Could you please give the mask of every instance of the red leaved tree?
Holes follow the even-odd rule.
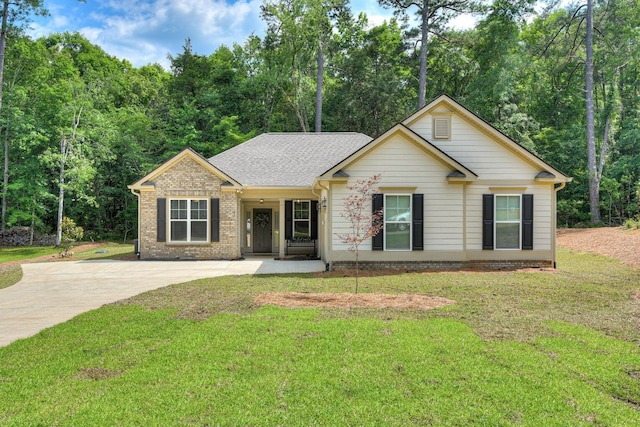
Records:
[[[379,173],[367,179],[358,179],[355,184],[346,186],[352,193],[347,196],[343,199],[344,207],[341,213],[342,217],[349,221],[351,230],[349,233],[336,233],[343,243],[348,246],[348,250],[354,253],[356,264],[356,284],[355,293],[358,294],[359,260],[359,247],[366,240],[378,234],[383,229],[383,214],[382,210],[372,211],[372,196],[376,193],[378,184],[381,177]]]

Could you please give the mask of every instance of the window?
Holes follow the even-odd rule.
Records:
[[[206,199],[176,199],[170,201],[170,241],[175,242],[206,242],[208,238],[207,232],[208,228],[208,208]]]
[[[411,239],[412,235],[411,231],[412,217],[411,195],[385,195],[384,206],[384,240],[385,250],[412,250]]]
[[[520,249],[521,223],[521,195],[495,195],[495,249]]]
[[[310,238],[310,201],[294,201],[293,206],[293,238]]]

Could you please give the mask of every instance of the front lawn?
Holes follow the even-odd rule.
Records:
[[[88,313],[0,350],[0,425],[484,425],[640,425],[640,331],[638,327],[640,272],[609,259],[561,250],[558,272],[458,273],[408,274],[360,278],[362,292],[397,293],[409,292],[443,296],[458,301],[456,305],[429,311],[298,309],[253,305],[254,296],[267,291],[341,292],[353,290],[353,278],[302,276],[223,277],[170,286]]]

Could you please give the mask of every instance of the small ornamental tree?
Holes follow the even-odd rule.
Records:
[[[63,217],[61,224],[61,245],[60,245],[63,250],[61,254],[64,258],[73,254],[68,251],[72,246],[73,242],[82,239],[84,235],[84,231],[82,227],[76,225],[75,221],[67,217]]]
[[[351,230],[349,233],[336,233],[336,235],[347,246],[349,251],[354,253],[356,264],[356,284],[355,293],[358,294],[359,260],[359,247],[366,240],[378,234],[383,229],[382,210],[372,211],[372,198],[377,190],[377,186],[380,181],[380,174],[377,174],[367,179],[358,179],[355,184],[346,186],[352,193],[347,196],[343,199],[344,205],[341,216],[349,221]]]

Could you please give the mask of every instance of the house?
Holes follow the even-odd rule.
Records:
[[[244,256],[265,254],[283,258],[288,255],[305,253],[319,257],[332,269],[351,267],[355,257],[335,234],[349,232],[349,222],[340,216],[349,183],[381,173],[379,188],[372,201],[372,209],[383,209],[384,227],[380,233],[360,246],[360,263],[364,268],[451,269],[474,267],[493,268],[550,267],[555,265],[556,195],[571,179],[516,143],[448,96],[444,94],[375,139],[359,133],[266,133],[208,159],[189,149],[183,151],[129,187],[139,198],[139,256],[144,259],[236,259]]]

